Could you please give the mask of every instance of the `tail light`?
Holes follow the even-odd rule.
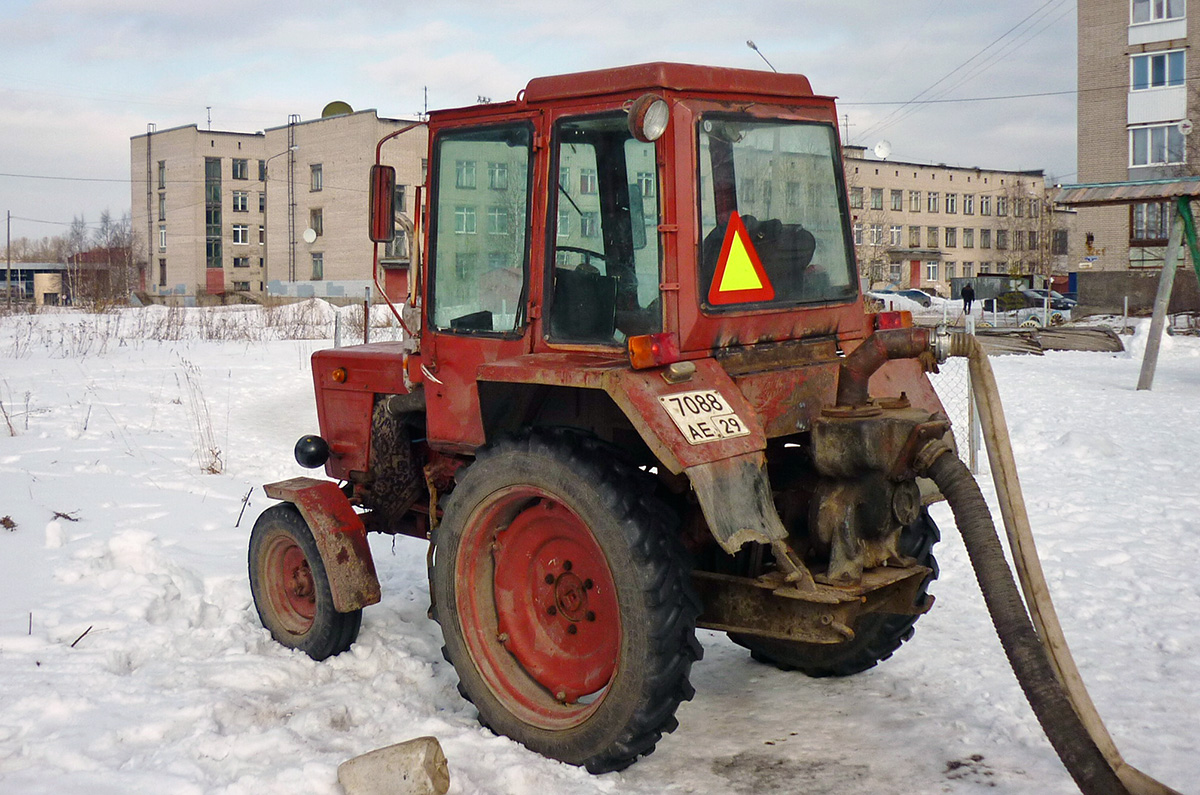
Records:
[[[873,326],[875,330],[880,330],[902,328],[909,328],[913,326],[913,321],[911,312],[907,311],[890,311],[888,312],[881,312],[874,315],[874,319]]]
[[[674,333],[660,333],[648,335],[641,335],[628,338],[627,343],[630,364],[635,369],[645,369],[669,364],[681,360],[681,356],[678,338]]]

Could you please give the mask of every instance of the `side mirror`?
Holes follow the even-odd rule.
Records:
[[[395,230],[394,198],[395,194],[396,175],[393,167],[376,164],[371,167],[369,197],[369,234],[372,241],[378,243],[390,242],[394,238]]]

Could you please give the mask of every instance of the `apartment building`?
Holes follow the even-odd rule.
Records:
[[[1184,0],[1080,0],[1078,7],[1078,183],[1118,182],[1176,177],[1194,171],[1187,165],[1199,155],[1197,136],[1189,136],[1196,105],[1194,87],[1200,68],[1188,50],[1197,33]],[[1079,208],[1079,243],[1072,248],[1072,258],[1081,268],[1107,271],[1160,266],[1164,256],[1170,216],[1165,203],[1144,203],[1126,207]]]
[[[194,124],[131,137],[132,228],[145,241],[148,264],[144,286],[150,296],[182,303],[219,303],[236,294],[341,297],[359,297],[370,282],[373,245],[367,237],[368,175],[379,139],[412,123],[378,116],[373,109],[308,120],[292,117],[287,124],[254,133],[201,130]],[[383,148],[384,162],[397,168],[397,225],[400,241],[386,252],[389,264],[406,267],[416,187],[424,181],[427,129],[421,126],[402,134]]]
[[[872,286],[917,287],[949,297],[951,279],[988,274],[1050,274],[1065,267],[1071,214],[1058,211],[1046,200],[1043,171],[1008,171],[910,163],[869,157],[864,147],[844,147],[844,162],[859,272]]]

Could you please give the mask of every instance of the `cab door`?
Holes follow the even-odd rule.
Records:
[[[468,452],[485,442],[476,377],[480,365],[528,353],[531,347],[529,266],[531,199],[536,195],[534,157],[535,127],[530,117],[491,124],[444,128],[435,133],[430,166],[430,218],[422,359],[427,408],[427,437],[431,445],[441,449]]]

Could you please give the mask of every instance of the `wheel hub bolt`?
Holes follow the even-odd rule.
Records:
[[[570,624],[567,628],[567,633],[573,635],[577,633],[579,628],[574,624]]]
[[[594,586],[593,581],[589,578],[585,579],[583,585],[586,590],[591,590]]]
[[[545,584],[554,584],[556,578],[551,574],[547,574],[545,577]]]
[[[571,571],[573,567],[572,561],[566,560],[563,564],[563,569],[566,571]]]
[[[588,611],[585,616],[587,621],[596,621],[596,614],[592,611]]]
[[[553,616],[557,614],[557,609],[555,605],[550,605],[547,609],[547,614]]]

